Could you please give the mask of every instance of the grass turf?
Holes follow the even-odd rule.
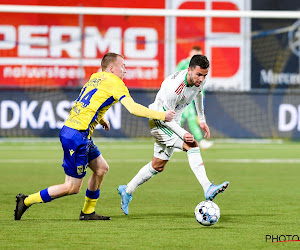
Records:
[[[124,216],[120,209],[120,199],[116,189],[121,184],[125,184],[151,159],[153,151],[153,140],[119,141],[97,141],[96,143],[110,165],[110,169],[101,188],[101,195],[96,208],[97,213],[112,216],[112,221],[79,221],[78,217],[83,205],[89,170],[80,193],[75,195],[58,199],[46,204],[36,204],[29,208],[20,221],[14,221],[15,197],[20,192],[31,194],[54,184],[64,183],[64,173],[61,166],[62,151],[59,143],[54,141],[36,142],[30,140],[26,142],[0,142],[0,168],[2,176],[0,184],[0,229],[0,249],[17,248],[45,249],[49,248],[96,249],[202,249],[206,248],[223,249],[300,248],[300,241],[274,243],[266,242],[266,235],[300,235],[300,201],[299,184],[300,168],[300,144],[293,142],[257,144],[216,143],[214,147],[202,153],[208,177],[218,183],[228,180],[230,185],[227,191],[216,197],[215,201],[221,209],[221,217],[218,223],[211,227],[204,227],[196,222],[193,212],[196,205],[204,199],[203,191],[189,167],[185,152],[175,153],[164,171],[137,189],[130,205],[130,215]]]

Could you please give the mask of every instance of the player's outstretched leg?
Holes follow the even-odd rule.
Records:
[[[79,218],[79,220],[110,220],[111,218],[107,216],[104,216],[100,215],[95,212],[94,212],[90,214],[85,214],[81,211]]]
[[[15,220],[20,220],[25,211],[30,207],[27,207],[24,202],[25,198],[29,196],[26,196],[28,195],[22,194],[21,193],[16,196],[17,200],[16,201],[16,209],[14,210],[15,214],[14,213]]]
[[[220,193],[221,193],[226,190],[229,185],[229,183],[230,182],[227,181],[223,182],[223,183],[219,185],[215,185],[212,183],[205,194],[205,198],[206,200],[210,200],[212,201],[216,196],[217,195]]]
[[[125,189],[126,189],[126,185],[120,185],[117,190],[118,190],[118,192],[121,198],[121,207],[125,215],[128,215],[129,211],[129,210],[128,206],[130,202],[132,199],[132,195],[128,194]]]

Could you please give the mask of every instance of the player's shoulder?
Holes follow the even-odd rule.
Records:
[[[124,83],[120,78],[113,74],[108,72],[98,72],[93,74],[92,75],[89,81],[96,81],[102,84],[97,85],[101,88],[105,88],[111,90],[116,89],[120,89],[127,88]]]
[[[187,73],[187,69],[183,70],[177,71],[170,75],[165,79],[166,82],[170,82],[172,85],[181,84],[185,79]]]
[[[185,80],[186,73],[187,75],[187,70],[183,70],[175,72],[166,78],[162,84],[161,88],[169,93],[177,92],[175,91],[178,89],[181,85],[183,90],[184,86]]]
[[[103,80],[104,81],[106,80],[111,81],[115,81],[119,83],[123,83],[123,82],[120,78],[113,74],[108,72],[99,72],[92,74],[90,78],[90,79],[99,78]]]

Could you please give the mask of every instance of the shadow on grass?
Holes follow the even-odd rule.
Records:
[[[190,219],[194,219],[194,215],[191,213],[173,212],[168,213],[134,213],[127,215],[122,214],[118,215],[111,215],[111,220],[105,221],[107,222],[119,220],[146,220],[150,221],[155,220],[172,220],[181,221],[179,220],[185,221]],[[245,220],[245,217],[250,217],[252,221],[258,220],[262,220],[264,218],[277,216],[274,214],[236,214],[234,215],[221,215],[221,219],[222,223],[240,223]],[[73,223],[75,222],[79,222],[78,218],[67,218],[61,217],[59,218],[22,218],[21,222],[37,222],[41,223],[56,222],[61,222],[61,221]],[[219,229],[225,228],[222,226],[215,227]],[[12,220],[1,220],[7,222]],[[174,228],[175,231],[180,228]],[[84,223],[88,221],[80,221]],[[208,228],[206,227],[200,227],[203,228]],[[17,221],[14,223],[18,223]]]
[[[237,224],[242,225],[246,224],[259,223],[263,222],[266,226],[268,223],[268,225],[272,224],[273,225],[278,223],[273,219],[278,215],[274,214],[234,214],[232,215],[221,215],[220,221],[225,224]],[[279,222],[278,222],[279,224],[281,223]]]
[[[134,213],[127,215],[122,214],[116,215],[111,215],[103,214],[106,216],[111,216],[111,220],[118,219],[142,220],[149,220],[162,218],[167,219],[175,219],[173,218],[180,219],[185,219],[194,218],[193,214],[189,213],[183,213],[178,212],[174,213],[142,213],[144,214],[138,213]],[[71,221],[69,222],[79,221],[78,217],[74,218],[65,218],[62,216],[59,218],[22,218],[21,222],[22,221]]]
[[[158,218],[170,218],[170,219],[174,218],[181,219],[185,219],[189,218],[194,217],[193,213],[187,213],[177,212],[163,213],[159,212],[157,213],[152,213],[138,214],[134,214],[126,216],[126,217],[130,217],[132,219],[141,219]]]

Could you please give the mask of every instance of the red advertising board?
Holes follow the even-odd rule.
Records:
[[[85,82],[91,74],[100,70],[101,59],[105,53],[110,52],[120,53],[125,56],[127,73],[124,80],[129,88],[158,88],[164,77],[164,17],[111,16],[84,16],[61,14],[35,14],[1,13],[0,34],[0,86],[77,86]],[[156,1],[146,2],[125,0],[113,1],[88,1],[88,5],[81,0],[63,1],[52,0],[36,1],[1,1],[1,4],[55,5],[72,6],[118,7],[141,8],[165,8],[164,1]]]
[[[129,88],[159,88],[165,77],[173,72],[176,64],[182,59],[187,57],[192,46],[199,45],[211,62],[210,83],[206,88],[212,90],[217,89],[244,90],[249,89],[249,69],[247,68],[250,48],[247,36],[251,24],[245,19],[239,18],[193,17],[182,17],[172,18],[144,16],[121,16],[50,14],[1,13],[0,30],[0,86],[16,87],[32,87],[36,86],[57,87],[79,86],[85,83],[92,73],[99,71],[101,59],[105,53],[112,52],[123,54],[125,58],[127,72],[124,81]],[[60,6],[110,7],[129,8],[150,8],[165,9],[168,3],[169,9],[230,10],[243,10],[248,8],[246,0],[209,0],[189,1],[183,0],[141,1],[121,0],[112,2],[91,0],[86,3],[81,0],[63,1],[54,0],[34,1],[26,0],[22,1],[2,0],[1,4],[53,5]]]
[[[205,47],[206,41],[215,38],[209,34],[240,34],[240,18],[211,18],[211,22],[208,26],[206,17],[201,18],[179,17],[177,20],[177,59],[178,61],[186,57],[193,45],[197,45],[201,47],[204,52],[209,49]],[[221,42],[217,45],[211,47],[209,53],[211,56],[211,77],[230,77],[234,75],[239,68],[240,50],[239,46],[229,46],[231,47],[224,46]],[[217,10],[238,10],[238,7],[230,1],[210,1],[211,6],[206,6],[208,5],[207,1],[185,1],[179,5],[178,9],[195,9],[204,10],[208,9]]]

